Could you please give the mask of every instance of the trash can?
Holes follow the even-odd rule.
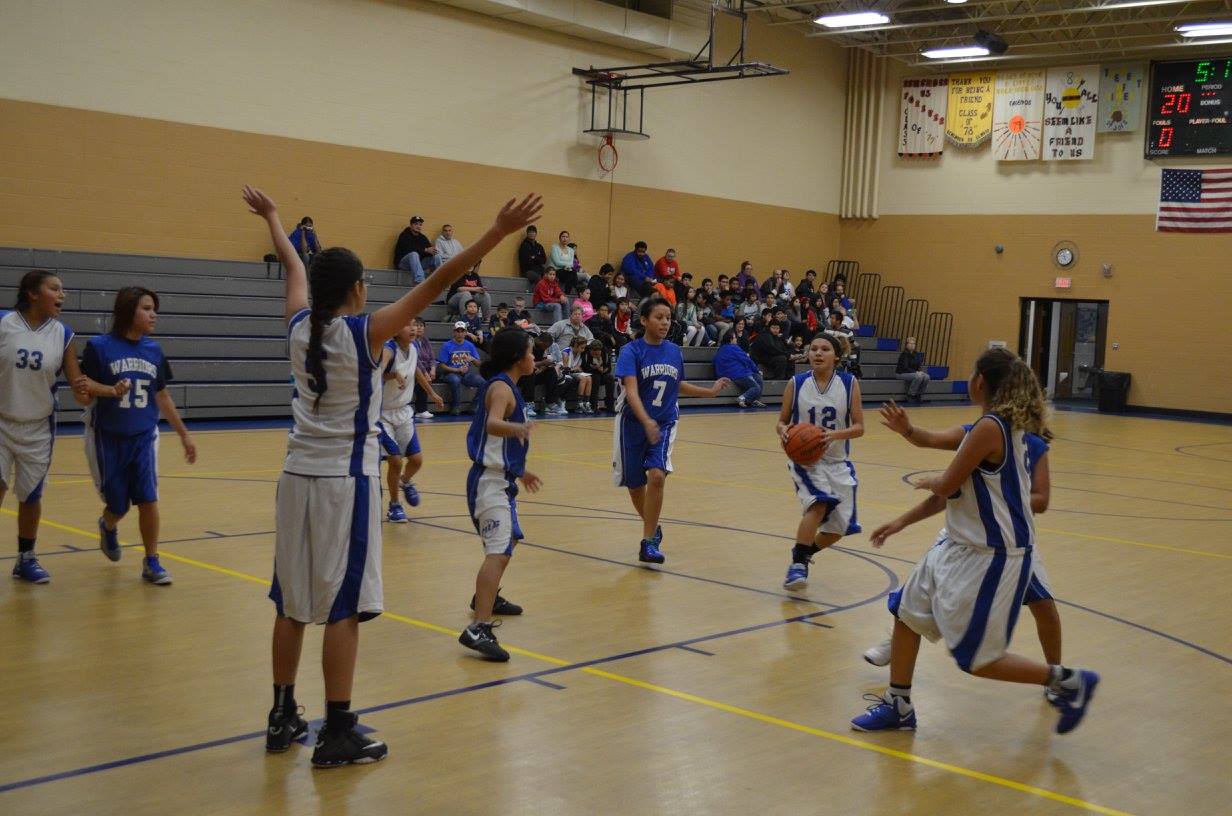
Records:
[[[1096,388],[1099,412],[1125,412],[1128,393],[1132,376],[1129,372],[1121,372],[1101,370],[1096,370]]]

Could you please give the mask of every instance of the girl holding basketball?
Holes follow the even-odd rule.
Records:
[[[684,363],[681,348],[666,339],[672,320],[672,308],[663,298],[649,297],[641,306],[640,315],[645,332],[643,337],[628,343],[621,349],[614,372],[621,386],[617,401],[613,459],[614,484],[628,488],[631,501],[643,522],[643,533],[639,548],[639,562],[662,564],[666,557],[661,553],[662,532],[659,522],[667,474],[672,473],[671,454],[676,432],[679,396],[716,397],[731,381],[721,377],[708,389],[683,381]]]
[[[855,730],[915,730],[917,717],[911,699],[911,687],[921,636],[944,641],[961,670],[982,678],[1043,686],[1057,696],[1053,703],[1060,713],[1056,733],[1068,733],[1082,721],[1100,679],[1096,672],[1041,663],[1007,651],[1015,624],[1033,577],[1034,535],[1031,435],[1047,437],[1044,397],[1037,377],[1025,362],[1006,349],[992,348],[978,358],[968,387],[972,401],[983,409],[982,415],[964,433],[953,460],[942,474],[917,480],[916,487],[930,494],[927,499],[898,518],[878,528],[870,539],[875,548],[882,546],[888,537],[944,507],[946,523],[935,546],[928,550],[901,588],[890,594],[887,607],[895,617],[890,656],[890,684],[884,697],[868,695],[873,704],[850,722]]]
[[[864,435],[863,414],[858,380],[848,372],[835,368],[846,350],[843,339],[824,332],[813,339],[808,349],[808,360],[812,370],[794,375],[785,388],[777,429],[781,441],[790,458],[789,471],[803,509],[792,553],[792,561],[783,584],[784,588],[795,589],[807,583],[813,555],[847,535],[860,532],[856,507],[857,477],[850,456],[850,440]]]
[[[507,202],[479,240],[449,260],[398,300],[366,315],[368,277],[358,256],[343,247],[326,248],[314,257],[308,273],[283,231],[274,202],[259,190],[245,186],[243,195],[248,208],[264,220],[286,271],[285,315],[295,391],[291,402],[294,420],[277,489],[274,577],[269,595],[276,607],[272,644],[274,704],[268,715],[266,750],[282,752],[308,730],[293,696],[305,626],[324,623],[322,665],[326,703],[325,722],[318,735],[311,763],[318,768],[376,762],[387,756],[387,745],[360,734],[357,715],[350,710],[360,623],[378,616],[383,610],[378,422],[380,416],[383,345],[509,234],[535,221],[542,206],[538,196]]]

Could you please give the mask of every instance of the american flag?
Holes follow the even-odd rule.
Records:
[[[1164,169],[1162,173],[1159,207],[1157,217],[1157,230],[1179,232],[1232,232],[1232,168],[1206,170]]]

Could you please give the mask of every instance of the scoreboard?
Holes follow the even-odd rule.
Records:
[[[1196,60],[1152,63],[1145,155],[1147,158],[1168,156],[1202,155],[1232,152],[1232,56]]]

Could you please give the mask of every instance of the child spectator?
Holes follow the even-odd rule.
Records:
[[[722,343],[713,360],[716,377],[728,377],[742,393],[737,397],[737,404],[742,408],[762,408],[767,407],[760,400],[764,385],[763,377],[756,364],[744,349],[739,347],[735,330],[730,330],[722,337]]]
[[[533,304],[538,311],[548,313],[553,323],[560,321],[563,317],[563,310],[568,304],[568,299],[557,280],[557,271],[549,266],[544,276],[535,287],[533,295]]]
[[[816,271],[812,269],[806,271],[804,279],[796,288],[796,295],[802,298],[807,297],[812,298],[816,293]]]
[[[495,314],[489,322],[488,327],[489,336],[493,337],[500,331],[504,329],[514,327],[509,315],[509,308],[506,303],[502,302],[497,305]]]
[[[521,377],[517,383],[527,405],[528,415],[532,417],[547,413],[546,405],[554,407],[559,398],[559,379],[554,361],[546,355],[552,339],[546,335],[535,336],[532,352],[534,367],[532,374]],[[544,389],[545,400],[536,401],[536,388],[541,385]],[[535,407],[531,408],[532,403]]]
[[[760,332],[749,348],[749,355],[763,368],[765,379],[785,380],[792,376],[793,366],[790,360],[790,351],[780,334],[780,324],[770,322],[767,331]]]
[[[519,294],[515,296],[513,306],[509,312],[509,325],[520,328],[536,335],[540,331],[533,319],[530,311],[526,309],[526,301],[523,295]]]
[[[584,322],[595,316],[595,308],[591,298],[591,288],[585,287],[581,291],[573,304],[573,309],[580,309],[582,312],[582,319]]]
[[[905,342],[905,348],[900,354],[896,367],[896,378],[907,382],[907,401],[917,404],[924,404],[923,396],[930,381],[930,376],[924,370],[924,361],[923,354],[916,351],[916,338],[908,337]]]
[[[426,324],[421,318],[417,317],[412,320],[414,332],[414,342],[417,352],[417,366],[430,382],[436,379],[436,360],[432,345],[427,336]],[[417,387],[414,394],[413,402],[416,419],[432,419],[434,415],[427,410],[428,393],[424,388]],[[437,410],[444,407],[442,403]]]
[[[591,277],[587,282],[590,289],[590,300],[596,309],[602,304],[609,304],[609,308],[614,308],[615,302],[611,289],[614,269],[610,263],[606,263],[601,266],[597,275]]]
[[[465,337],[481,349],[486,349],[489,337],[483,317],[479,312],[478,303],[474,300],[470,300],[465,303],[461,319],[467,326]]]
[[[599,305],[596,313],[586,324],[595,339],[610,350],[614,350],[616,346],[615,330],[612,323],[611,314],[608,304],[604,303]]]
[[[659,280],[655,280],[650,287],[650,296],[657,295],[667,302],[670,307],[674,309],[676,305],[677,299],[675,288],[669,281]]]
[[[584,359],[589,342],[580,336],[574,336],[568,347],[563,349],[561,355],[561,364],[567,396],[569,390],[573,391],[576,397],[576,410],[584,414],[593,413],[591,394],[592,383],[590,374],[584,370]]]
[[[733,321],[732,329],[731,330],[738,346],[743,350],[747,352],[751,341],[747,329],[747,321],[742,317],[736,317]]]
[[[636,337],[632,316],[632,305],[627,298],[621,298],[617,303],[617,309],[613,319],[613,326],[617,349]]]
[[[685,297],[675,308],[675,321],[684,328],[683,346],[702,346],[707,340],[706,331],[700,320],[694,290],[688,289]]]
[[[598,413],[598,396],[601,388],[604,394],[605,409],[608,414],[615,414],[615,382],[612,372],[610,350],[599,339],[588,344],[582,364],[583,370],[591,376],[590,408],[592,413]]]
[[[625,275],[620,272],[616,272],[613,277],[613,281],[610,291],[610,297],[613,302],[617,302],[621,299],[628,297],[628,288]]]
[[[461,314],[463,308],[468,301],[474,300],[481,309],[481,314],[485,317],[491,315],[491,299],[484,286],[478,272],[479,264],[477,264],[451,285],[447,296],[448,312],[451,316]]]
[[[757,299],[757,290],[751,287],[743,291],[743,301],[735,312],[740,316],[747,320],[752,319],[756,319],[760,316],[762,309],[761,305]]]

